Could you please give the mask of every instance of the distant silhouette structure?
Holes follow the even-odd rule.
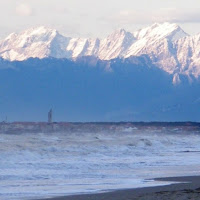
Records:
[[[50,111],[48,113],[48,123],[52,123],[52,109],[50,109]]]

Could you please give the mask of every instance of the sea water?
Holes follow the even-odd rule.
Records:
[[[26,134],[0,134],[0,200],[11,200],[34,199],[48,197],[61,196],[75,194],[103,192],[118,189],[123,189],[161,185],[167,183],[152,181],[151,179],[157,177],[177,176],[200,175],[200,134],[197,132],[185,132],[176,128],[169,132],[166,128],[158,130],[137,130],[137,128],[127,128],[120,131],[92,133],[56,133],[46,134],[42,133]]]

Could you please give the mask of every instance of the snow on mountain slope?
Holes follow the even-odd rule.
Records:
[[[138,39],[130,48],[129,48],[125,57],[129,57],[133,55],[139,56],[145,54],[149,55],[153,62],[159,67],[163,69],[169,73],[174,73],[179,65],[179,63],[176,57],[176,50],[173,43],[177,40],[182,38],[188,36],[178,25],[169,23],[159,24],[157,24],[157,23],[153,25],[144,29],[142,29],[132,34]]]
[[[188,34],[183,31],[177,24],[165,22],[166,23],[161,24],[157,23],[155,23],[151,26],[141,29],[133,33],[134,37],[135,37],[138,39],[149,38],[152,40],[156,40],[164,38],[167,38],[173,41],[174,41],[180,38],[184,37]]]
[[[93,56],[103,60],[109,60],[117,58],[117,57],[126,58],[134,56],[148,55],[153,64],[167,72],[174,75],[174,82],[180,82],[179,78],[179,74],[192,75],[196,77],[200,77],[200,34],[194,36],[190,36],[186,33],[176,24],[166,22],[161,24],[156,23],[151,26],[141,29],[132,33],[128,32],[123,29],[116,31],[107,37],[103,39],[72,38],[63,36],[61,35],[54,29],[47,28],[42,26],[40,27],[29,29],[19,34],[13,33],[0,42],[0,56],[5,59],[10,61],[19,60],[25,60],[31,57],[43,58],[47,57],[64,58],[71,58],[76,59],[85,56]]]
[[[69,53],[70,52],[72,58],[76,58],[82,56],[91,56],[89,55],[97,56],[98,51],[99,47],[99,43],[100,43],[99,39],[95,39],[77,38],[73,38],[75,39],[71,39],[66,49]]]
[[[24,60],[30,57],[33,57],[42,58],[51,56],[60,58],[69,56],[65,49],[68,43],[70,38],[67,38],[61,35],[54,29],[44,28],[46,27],[41,26],[41,27],[29,29],[19,34],[14,33],[8,36],[4,41],[0,42],[0,55],[5,59],[12,60],[10,61],[17,60]]]
[[[135,40],[132,34],[122,29],[113,33],[106,38],[101,40],[97,39],[91,39],[79,38],[71,39],[69,44],[67,47],[67,51],[70,51],[71,53],[72,58],[74,58],[82,56],[95,56],[101,59],[102,60],[108,60],[116,58],[122,56],[132,43]]]
[[[189,75],[191,74],[196,77],[200,76],[200,34],[196,34],[198,35],[183,38],[175,42],[175,44],[177,51],[177,58],[179,62],[181,65],[179,69],[180,74],[181,73],[184,73]]]
[[[123,56],[124,55],[126,51],[135,40],[134,36],[130,33],[125,31],[124,29],[121,29],[117,31],[110,35],[106,38],[102,40],[101,39],[100,48],[98,53],[98,57],[102,60],[108,60]]]

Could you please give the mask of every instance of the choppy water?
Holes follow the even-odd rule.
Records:
[[[165,131],[139,131],[132,129],[127,129],[121,132],[105,133],[93,133],[71,134],[67,133],[41,134],[22,134],[18,135],[0,134],[0,200],[21,199],[30,199],[44,197],[60,196],[70,194],[98,192],[116,189],[140,187],[164,184],[156,182],[144,180],[156,177],[176,176],[185,175],[200,175],[200,135],[196,133],[184,133],[174,128],[174,133]]]

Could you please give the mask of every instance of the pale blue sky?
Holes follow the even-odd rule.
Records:
[[[124,28],[130,31],[133,31],[151,24],[155,22],[161,22],[166,21],[178,23],[186,32],[192,34],[200,32],[200,0],[122,0],[0,0],[0,36],[1,38],[12,32],[17,32],[27,28],[43,25],[58,29],[63,34],[74,37],[103,37],[115,30],[120,28]]]

